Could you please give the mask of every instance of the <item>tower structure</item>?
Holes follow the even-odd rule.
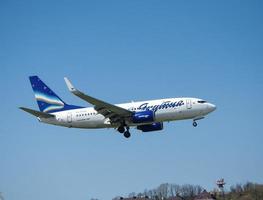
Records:
[[[222,199],[225,199],[224,190],[224,185],[226,184],[224,180],[224,178],[222,178],[218,180],[217,179],[216,183],[219,189],[219,191],[220,195],[224,198]]]

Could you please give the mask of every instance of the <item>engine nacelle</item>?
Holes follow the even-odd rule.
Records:
[[[144,123],[153,122],[155,117],[155,115],[153,111],[147,110],[146,111],[142,111],[134,113],[132,117],[132,122],[135,123]]]
[[[153,123],[148,125],[143,125],[137,126],[137,129],[141,130],[143,132],[158,131],[163,129],[163,123],[161,122],[155,122],[157,123]]]

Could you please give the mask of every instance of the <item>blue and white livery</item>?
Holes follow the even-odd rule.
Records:
[[[88,103],[93,105],[93,107],[83,107],[74,105],[70,105],[66,103],[43,82],[41,80],[38,76],[30,76],[29,78],[39,107],[39,111],[23,107],[19,108],[37,117],[39,121],[44,123],[67,127],[91,129],[100,128],[115,128],[119,132],[123,134],[126,138],[130,138],[130,127],[135,127],[143,132],[158,131],[163,129],[163,122],[187,119],[192,119],[194,128],[197,126],[197,120],[203,119],[207,115],[216,109],[216,106],[204,100],[197,98],[181,97],[183,98],[172,98],[126,103],[114,105],[87,95],[76,89],[68,79],[64,78],[70,92]]]

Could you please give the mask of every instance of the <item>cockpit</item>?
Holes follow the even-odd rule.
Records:
[[[201,104],[206,103],[208,102],[204,100],[198,100],[197,102]]]

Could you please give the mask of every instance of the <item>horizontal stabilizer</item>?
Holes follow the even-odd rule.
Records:
[[[26,112],[28,112],[28,113],[33,115],[37,117],[44,118],[48,118],[55,117],[55,115],[50,114],[43,112],[38,111],[31,109],[23,107],[19,107],[20,109]]]

